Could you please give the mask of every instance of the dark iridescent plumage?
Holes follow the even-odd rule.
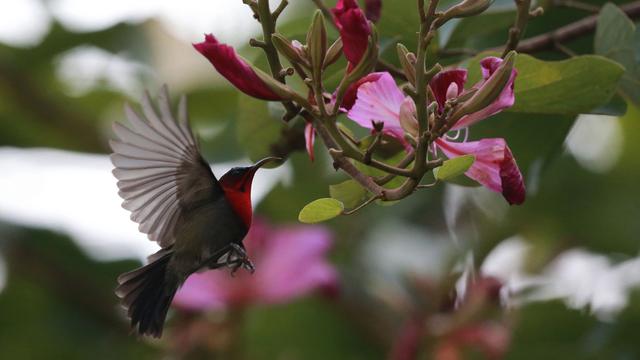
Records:
[[[115,167],[113,173],[118,180],[119,194],[124,200],[123,207],[131,212],[131,219],[139,224],[139,229],[163,248],[149,258],[149,264],[120,276],[116,292],[128,312],[132,325],[140,334],[160,337],[167,312],[176,291],[189,275],[203,268],[217,268],[228,265],[234,269],[241,267],[254,270],[247,258],[242,243],[251,222],[250,188],[254,173],[264,162],[245,168],[227,181],[218,182],[207,163],[200,154],[197,142],[189,125],[185,97],[180,100],[177,121],[171,112],[167,90],[164,86],[158,98],[159,114],[154,108],[148,96],[144,97],[142,103],[143,115],[138,114],[127,105],[126,112],[132,128],[116,123],[113,129],[119,140],[110,141],[113,152],[111,158]]]

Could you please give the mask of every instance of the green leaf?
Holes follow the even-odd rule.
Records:
[[[594,47],[595,53],[604,56],[617,62],[624,66],[626,70],[620,84],[620,89],[623,94],[636,104],[640,104],[640,58],[636,54],[635,44],[638,39],[636,39],[636,27],[626,14],[615,5],[611,3],[607,3],[602,9],[598,18],[597,27],[594,43]]]
[[[338,200],[343,203],[346,208],[353,208],[357,206],[366,198],[367,192],[360,184],[353,180],[348,180],[334,185],[330,185],[329,189],[331,198]]]
[[[344,204],[338,200],[330,198],[320,198],[306,205],[300,212],[298,218],[300,222],[311,224],[329,220],[341,214],[344,209]]]
[[[475,157],[472,155],[465,155],[444,161],[442,166],[434,170],[436,179],[444,181],[447,181],[463,174],[471,167],[475,160]]]
[[[571,115],[589,112],[598,107],[607,104],[615,92],[619,81],[624,72],[624,68],[618,64],[604,57],[593,55],[580,56],[561,61],[543,61],[528,55],[519,54],[516,61],[516,67],[518,74],[515,84],[515,104],[507,111],[516,112],[546,114],[558,114]],[[479,61],[490,54],[485,53],[479,55],[469,63],[469,87],[481,79]]]
[[[282,122],[275,116],[270,113],[269,104],[268,102],[253,98],[240,94],[238,103],[237,126],[237,138],[239,143],[244,147],[252,161],[256,161],[271,154],[271,145],[276,142],[279,138],[283,128]]]

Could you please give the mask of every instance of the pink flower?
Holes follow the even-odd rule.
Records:
[[[191,275],[175,296],[174,305],[179,308],[187,310],[203,311],[235,306],[242,306],[252,304],[270,304],[287,302],[317,289],[336,291],[338,276],[335,270],[325,257],[332,242],[330,232],[323,227],[302,225],[286,227],[272,228],[260,221],[255,221],[244,243],[249,256],[255,264],[256,270],[254,274],[242,271],[237,273],[232,277],[228,271],[214,270]]]
[[[392,76],[388,73],[378,73],[378,79],[365,82],[358,87],[357,92],[357,98],[353,106],[348,113],[347,116],[364,128],[374,129],[373,122],[380,122],[384,124],[382,132],[395,138],[406,145],[404,138],[404,130],[401,125],[400,118],[400,114],[403,102],[407,98],[397,86]]]
[[[522,175],[504,139],[483,139],[479,141],[456,142],[446,136],[436,140],[435,145],[449,158],[470,154],[475,156],[476,161],[465,174],[491,190],[501,193],[510,204],[521,204],[525,199],[525,189]],[[389,73],[383,73],[379,78],[365,83],[358,88],[356,102],[346,116],[366,128],[372,128],[371,121],[380,121],[384,123],[383,131],[396,138],[408,146],[404,138],[404,133],[408,132],[412,135],[417,135],[417,121],[415,117],[415,104],[411,98],[404,96]],[[429,86],[439,107],[439,111],[443,110],[447,100],[454,99],[464,94],[467,75],[467,71],[463,69],[455,69],[442,72],[434,77]],[[514,68],[507,84],[496,100],[485,108],[461,118],[451,129],[456,130],[466,128],[476,122],[491,116],[514,104],[514,84],[517,73]],[[472,88],[480,89],[494,73],[503,60],[489,56],[481,61],[483,79]]]
[[[261,99],[275,101],[282,100],[279,96],[271,90],[267,84],[259,78],[255,72],[247,62],[239,56],[233,48],[225,44],[219,43],[217,39],[211,34],[206,34],[204,42],[193,44],[194,48],[209,60],[220,74],[223,76],[237,88],[246,94]]]
[[[359,63],[367,48],[369,35],[371,35],[371,28],[363,11],[359,7],[356,0],[339,0],[335,7],[331,11],[334,17],[334,21],[340,33],[343,44],[343,51],[350,64],[354,66]]]
[[[382,7],[382,0],[365,0],[365,11],[367,19],[375,23],[376,22],[380,19]]]
[[[434,353],[434,359],[439,360],[448,360],[463,359],[464,349],[472,348],[480,352],[487,359],[502,359],[507,351],[511,341],[511,332],[509,328],[503,324],[495,322],[487,321],[477,324],[471,324],[456,330],[444,338],[436,347]]]
[[[387,73],[381,72],[374,72],[376,73],[371,73],[361,78],[357,81],[349,86],[343,97],[341,108],[348,111],[352,108],[355,103],[357,96],[358,89],[364,84],[371,82],[377,81],[382,75]]]
[[[477,112],[467,115],[459,120],[454,127],[454,129],[458,129],[467,127],[479,121],[487,118],[498,113],[507,108],[513,106],[515,99],[514,91],[515,79],[517,76],[517,70],[513,69],[508,82],[496,100],[492,104]],[[480,62],[483,78],[484,79],[474,86],[474,88],[481,88],[486,81],[493,75],[502,62],[502,58],[492,57],[487,57]]]
[[[478,141],[457,142],[445,140],[441,138],[436,140],[436,144],[447,157],[452,158],[470,154],[475,156],[475,161],[471,167],[466,173],[467,176],[488,188],[496,192],[502,193],[503,197],[511,204],[520,204],[524,202],[525,198],[525,189],[522,175],[519,170],[510,150],[506,144],[505,140],[501,138],[489,138]]]
[[[447,94],[452,97],[456,97],[464,90],[464,86],[467,80],[467,71],[464,69],[450,69],[452,70],[443,71],[434,76],[429,85],[429,86],[433,93],[440,109],[443,108],[447,99]]]

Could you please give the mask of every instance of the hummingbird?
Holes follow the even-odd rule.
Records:
[[[275,157],[267,157],[250,166],[232,168],[218,180],[201,154],[198,143],[189,124],[186,97],[180,99],[176,118],[171,109],[167,87],[163,86],[157,99],[158,113],[147,94],[142,99],[142,114],[137,113],[128,105],[124,106],[131,128],[115,121],[113,130],[118,139],[109,141],[113,152],[110,157],[114,167],[113,174],[116,178],[123,207],[131,212],[131,219],[139,225],[139,230],[147,235],[149,239],[158,243],[162,249],[148,257],[147,265],[120,275],[115,292],[127,312],[133,330],[140,334],[158,338],[162,336],[163,328],[169,307],[177,290],[193,272],[229,267],[232,275],[241,267],[253,273],[254,268],[242,243],[251,225],[252,218],[251,191],[254,174],[265,164],[283,160]]]

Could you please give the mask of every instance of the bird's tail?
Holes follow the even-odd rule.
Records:
[[[158,338],[162,335],[164,322],[170,305],[179,285],[179,280],[167,272],[167,267],[173,252],[164,248],[149,258],[150,263],[137,269],[123,274],[118,277],[118,286],[115,291],[117,296],[121,299],[122,305],[127,309],[131,322],[131,326],[141,335],[148,335]]]

